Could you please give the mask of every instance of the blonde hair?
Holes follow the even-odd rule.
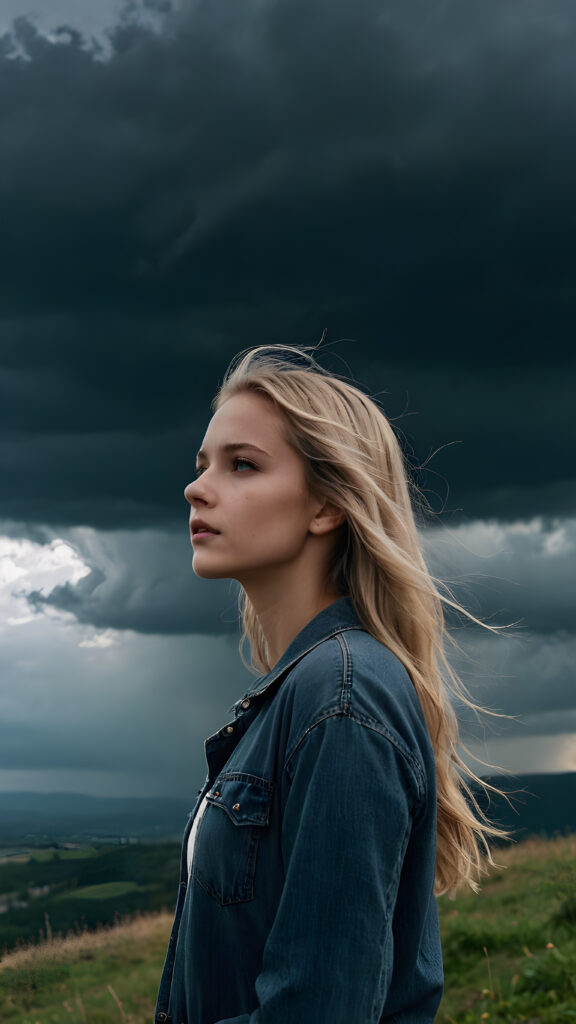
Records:
[[[347,519],[334,550],[327,583],[332,592],[349,596],[365,629],[395,654],[404,665],[419,696],[435,755],[437,791],[437,840],[435,890],[436,896],[467,884],[477,893],[480,887],[476,879],[495,865],[487,839],[509,839],[509,833],[491,824],[461,773],[487,790],[506,795],[476,775],[461,759],[458,720],[449,698],[449,691],[477,713],[497,714],[475,704],[448,661],[444,649],[445,637],[461,650],[445,625],[443,605],[447,605],[477,624],[496,632],[502,627],[487,625],[457,603],[446,584],[431,574],[423,557],[410,492],[418,505],[422,500],[391,424],[377,403],[352,384],[320,366],[306,351],[309,346],[268,345],[245,349],[232,360],[211,406],[214,413],[230,396],[250,390],[270,400],[285,419],[286,439],[303,458],[309,491],[315,497],[326,499],[344,512]],[[247,593],[241,587],[239,605],[242,624],[241,651],[246,638],[251,646],[251,667],[263,673],[270,671],[265,638]]]

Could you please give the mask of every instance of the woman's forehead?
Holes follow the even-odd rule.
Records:
[[[209,447],[229,447],[233,444],[258,447],[269,454],[271,446],[276,448],[286,445],[283,417],[270,401],[254,393],[242,392],[227,399],[213,415],[208,425],[202,445],[202,449],[205,453]]]

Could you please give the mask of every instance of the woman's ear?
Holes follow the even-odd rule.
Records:
[[[317,535],[321,535],[330,532],[343,524],[346,520],[345,513],[330,502],[325,501],[309,524],[309,531]]]

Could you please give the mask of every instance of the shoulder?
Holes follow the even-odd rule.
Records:
[[[374,730],[390,742],[421,772],[429,765],[432,755],[424,715],[408,671],[396,655],[372,635],[361,629],[346,629],[319,643],[298,662],[282,684],[283,698],[290,707],[292,743],[326,718],[335,715],[345,716],[366,729]]]

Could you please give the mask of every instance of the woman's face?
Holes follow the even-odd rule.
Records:
[[[255,393],[244,392],[227,399],[211,419],[198,454],[196,479],[186,487],[184,494],[191,506],[190,522],[194,573],[203,578],[234,578],[244,585],[264,582],[274,574],[297,563],[302,556],[309,537],[309,524],[323,503],[310,497],[306,486],[303,460],[284,439],[282,416],[265,398]],[[195,520],[201,520],[216,533],[194,536]]]

